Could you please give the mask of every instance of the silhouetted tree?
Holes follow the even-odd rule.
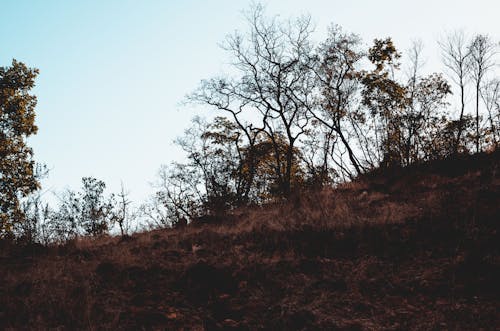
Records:
[[[111,218],[111,223],[118,224],[120,231],[121,237],[129,234],[131,222],[134,217],[131,212],[130,207],[131,202],[128,198],[129,194],[125,189],[123,183],[121,183],[121,189],[117,196],[117,204],[113,211]]]
[[[47,244],[50,242],[53,235],[50,227],[50,223],[53,212],[47,203],[42,200],[42,193],[38,190],[22,200],[21,206],[24,216],[24,220],[14,225],[14,231],[18,240],[21,242],[30,243],[36,243]]]
[[[215,214],[223,213],[237,203],[237,194],[241,195],[242,178],[238,174],[241,164],[241,158],[239,144],[239,131],[230,121],[218,116],[211,124],[198,117],[193,119],[193,126],[187,130],[183,136],[178,138],[176,142],[187,154],[189,162],[186,166],[190,167],[193,173],[198,173],[200,187],[192,188],[202,196],[200,202],[204,213]]]
[[[447,121],[445,110],[448,105],[447,98],[451,91],[449,84],[440,74],[435,73],[425,77],[420,76],[420,70],[423,65],[421,55],[423,44],[417,41],[413,43],[409,51],[409,65],[407,69],[407,82],[405,86],[407,100],[406,105],[401,114],[402,136],[401,147],[402,165],[409,165],[415,162],[440,157],[439,146],[436,141]]]
[[[170,165],[161,167],[158,174],[158,181],[153,185],[157,192],[150,198],[148,202],[142,205],[141,212],[145,216],[150,227],[163,228],[172,226],[183,219],[190,219],[203,213],[204,192],[202,192],[202,181],[197,168],[187,165],[176,163]]]
[[[449,34],[443,40],[439,42],[442,52],[442,57],[443,63],[449,72],[448,75],[456,85],[458,85],[460,92],[460,114],[457,124],[452,126],[457,127],[456,140],[454,148],[455,152],[459,152],[460,142],[464,126],[465,102],[465,89],[470,69],[469,60],[470,56],[470,52],[465,35],[463,31],[456,31]]]
[[[500,143],[500,79],[495,78],[485,84],[481,89],[481,96],[483,100],[488,113],[489,129],[489,135],[491,135],[491,141],[494,146],[498,147]]]
[[[342,169],[352,178],[363,172],[362,165],[356,154],[349,138],[350,132],[348,131],[349,119],[357,116],[356,98],[360,89],[359,78],[359,63],[363,56],[363,52],[359,49],[361,41],[357,35],[344,33],[339,26],[331,26],[326,41],[321,44],[317,51],[317,62],[313,68],[317,79],[316,84],[319,88],[321,96],[319,107],[310,109],[313,117],[329,129],[325,132],[324,147],[323,164],[323,174],[328,167],[328,160],[327,155],[331,155],[330,150],[334,148],[332,132],[338,137],[346,150],[351,164],[356,172],[352,173],[346,168]],[[332,162],[337,162],[338,157],[334,157]]]
[[[81,206],[79,198],[76,192],[69,190],[65,190],[59,197],[59,205],[50,218],[49,227],[51,235],[51,240],[57,242],[62,242],[73,239],[81,233],[79,221],[81,213]]]
[[[401,56],[394,45],[391,39],[388,38],[384,40],[375,39],[374,44],[369,50],[368,54],[368,58],[375,67],[372,71],[364,71],[362,80],[363,86],[362,96],[364,105],[370,110],[370,115],[374,121],[374,130],[377,147],[380,152],[379,159],[382,165],[401,164],[400,148],[399,144],[402,138],[401,114],[406,105],[406,91],[405,87],[394,79],[394,71],[398,69],[400,65],[398,61]]]
[[[441,133],[443,126],[447,125],[448,121],[445,111],[447,104],[446,97],[451,93],[450,86],[441,74],[434,73],[426,77],[419,78],[410,100],[407,105],[411,102],[411,106],[406,108],[403,114],[403,124],[406,136],[402,135],[406,142],[403,149],[404,154],[402,156],[407,159],[402,165],[407,165],[419,161],[439,158],[441,153],[439,145],[436,141]],[[467,126],[463,122],[461,125]]]
[[[18,222],[14,224],[14,233],[17,239],[22,242],[33,243],[40,243],[45,244],[49,243],[51,234],[49,228],[50,218],[52,214],[52,211],[47,203],[43,201],[42,196],[47,192],[42,192],[41,187],[21,200],[21,208],[24,218],[22,222]],[[37,164],[35,167],[34,175],[37,181],[39,181],[48,175],[48,171],[46,165]]]
[[[487,73],[495,64],[493,58],[495,51],[495,45],[487,35],[476,35],[469,46],[470,60],[470,73],[475,85],[475,105],[476,115],[475,119],[476,123],[476,135],[475,139],[476,143],[476,152],[480,152],[480,141],[481,137],[480,132],[480,127],[479,104],[481,89],[484,77]]]
[[[50,222],[50,226],[55,241],[64,241],[72,239],[81,234],[95,236],[107,233],[109,226],[113,220],[115,200],[114,195],[104,196],[104,190],[106,186],[104,182],[91,177],[82,177],[82,189],[79,193],[69,190],[65,191],[61,197],[58,209],[54,212]]]
[[[441,45],[444,63],[460,90],[461,109],[459,120],[449,120],[447,111],[450,86],[441,74],[420,75],[422,44],[415,42],[409,52],[409,65],[406,80],[400,78],[401,56],[391,38],[375,39],[372,47],[364,51],[358,36],[344,32],[337,26],[330,27],[326,40],[316,48],[311,40],[312,26],[309,16],[287,21],[265,17],[263,6],[255,5],[247,15],[248,33],[236,33],[228,37],[223,47],[232,57],[232,75],[202,81],[199,87],[186,99],[224,111],[227,117],[217,117],[210,123],[197,119],[192,127],[177,142],[187,154],[188,163],[163,168],[161,188],[155,196],[151,215],[162,220],[180,221],[206,215],[212,216],[246,203],[261,203],[277,197],[289,197],[294,188],[321,186],[339,179],[348,180],[376,167],[394,165],[404,166],[469,150],[473,137],[471,117],[465,113],[465,87],[473,51],[461,33],[451,34]],[[495,142],[495,95],[485,90],[483,99],[488,101],[490,131]],[[165,213],[159,212],[163,205]]]
[[[79,196],[80,208],[80,224],[83,228],[86,234],[94,236],[100,235],[105,233],[108,231],[114,205],[114,199],[112,195],[110,198],[104,196],[104,190],[106,186],[104,182],[91,177],[82,177],[82,190]]]
[[[254,6],[248,16],[250,31],[245,35],[237,33],[228,37],[224,47],[233,57],[233,67],[238,74],[235,79],[221,78],[203,81],[199,89],[190,96],[191,100],[214,106],[231,113],[240,127],[248,134],[256,127],[267,135],[273,145],[275,162],[275,174],[279,180],[281,195],[286,196],[290,195],[292,171],[294,160],[293,151],[300,136],[304,134],[309,121],[309,109],[314,106],[313,90],[314,86],[314,75],[310,69],[313,61],[311,40],[312,25],[309,17],[303,17],[291,22],[281,22],[274,18],[269,19],[264,16],[264,10],[261,5]],[[285,154],[280,154],[279,134],[287,140]],[[243,124],[245,119],[253,119],[256,124]]]

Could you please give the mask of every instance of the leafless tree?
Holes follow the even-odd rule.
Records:
[[[50,219],[53,213],[48,204],[43,202],[43,198],[42,197],[45,192],[38,190],[22,200],[21,207],[26,219],[15,226],[14,231],[19,239],[24,242],[47,244],[49,243],[51,234],[49,230]]]
[[[476,118],[475,116],[476,124],[476,152],[480,152],[480,138],[481,140],[479,120],[480,122],[479,111],[479,104],[481,89],[484,77],[487,73],[495,64],[494,60],[495,50],[496,52],[495,45],[488,36],[479,34],[474,37],[469,46],[470,60],[470,73],[475,85],[475,92],[476,98],[475,102]]]
[[[201,177],[198,172],[200,170],[183,164],[174,163],[169,166],[162,166],[158,175],[159,180],[155,185],[157,191],[148,204],[143,207],[143,212],[156,227],[168,227],[172,226],[184,218],[187,219],[192,219],[198,215],[203,213],[202,209],[202,205],[205,199],[205,195],[201,190]]]
[[[481,89],[481,96],[485,105],[486,109],[488,113],[489,129],[492,139],[493,145],[498,147],[500,143],[500,89],[500,79],[496,78],[490,81],[486,82]]]
[[[293,21],[279,21],[276,17],[268,18],[264,15],[264,7],[256,4],[247,15],[249,31],[246,35],[237,32],[228,37],[223,47],[233,58],[232,66],[237,74],[234,79],[223,77],[202,82],[200,89],[188,98],[229,112],[247,137],[250,144],[256,139],[255,131],[259,131],[267,136],[274,146],[275,172],[282,194],[288,196],[291,190],[291,179],[295,160],[293,152],[299,137],[305,133],[309,120],[309,110],[314,104],[313,96],[314,80],[310,68],[312,47],[310,39],[313,28],[310,18],[305,16]],[[285,137],[287,147],[284,155],[280,151],[283,145],[279,139],[280,135]]]
[[[117,205],[115,208],[112,219],[112,222],[119,225],[121,236],[128,235],[130,230],[131,220],[132,216],[130,208],[131,201],[128,198],[130,193],[126,191],[122,182],[121,185],[121,189],[117,196]]]
[[[410,164],[412,156],[411,148],[416,146],[415,138],[418,133],[419,125],[419,120],[422,116],[418,110],[417,99],[418,92],[417,90],[418,82],[420,75],[420,71],[424,63],[422,58],[423,44],[421,40],[414,40],[408,52],[409,64],[407,68],[407,95],[408,99],[407,126],[408,131],[406,136],[406,140],[404,144],[405,164]]]
[[[442,125],[447,123],[442,121],[446,114],[445,111],[448,104],[446,98],[451,92],[450,86],[441,74],[434,73],[427,76],[422,76],[420,71],[424,63],[422,56],[423,45],[421,41],[414,41],[408,52],[409,56],[409,64],[406,71],[407,75],[407,82],[405,87],[407,100],[406,105],[401,114],[401,122],[403,129],[402,155],[403,165],[409,165],[420,160],[425,160],[440,156],[440,152],[436,150],[436,139],[442,129]]]
[[[464,31],[455,31],[448,34],[443,40],[439,41],[442,53],[442,60],[444,65],[448,71],[448,75],[459,88],[460,92],[460,114],[458,122],[458,127],[455,145],[455,152],[458,152],[461,137],[463,129],[463,124],[465,108],[465,89],[468,75],[470,71],[469,61],[470,55],[470,51]]]

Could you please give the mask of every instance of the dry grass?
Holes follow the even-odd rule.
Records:
[[[315,329],[364,330],[413,330],[446,329],[464,330],[493,329],[499,325],[498,310],[499,249],[497,243],[500,198],[500,174],[494,172],[499,153],[458,161],[426,165],[402,172],[371,174],[355,182],[317,192],[304,192],[288,202],[237,210],[221,224],[144,232],[130,237],[81,238],[61,246],[43,247],[20,247],[1,242],[0,295],[0,328],[8,330],[84,329],[171,330],[304,330]],[[462,170],[449,169],[450,164]]]

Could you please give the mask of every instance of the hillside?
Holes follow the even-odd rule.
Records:
[[[37,246],[21,247],[6,242],[0,243],[0,328],[8,330],[28,329],[143,330],[400,330],[492,330],[500,327],[499,308],[500,262],[498,228],[500,217],[500,152],[429,163],[404,169],[378,170],[351,183],[333,189],[299,194],[289,202],[238,210],[218,223],[142,233],[127,238],[109,237],[77,240],[61,246],[45,247]]]

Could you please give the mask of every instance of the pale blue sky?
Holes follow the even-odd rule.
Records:
[[[172,142],[188,125],[194,114],[210,114],[209,110],[188,108],[179,105],[185,95],[197,87],[198,82],[224,70],[227,59],[217,45],[228,33],[245,27],[241,11],[249,8],[250,1],[212,0],[155,1],[151,0],[67,0],[0,0],[0,66],[9,65],[12,58],[41,69],[35,92],[39,99],[37,110],[38,135],[30,140],[37,160],[46,163],[51,170],[49,178],[44,181],[45,188],[60,191],[65,188],[79,188],[81,176],[92,176],[104,180],[112,191],[118,191],[121,179],[132,193],[132,198],[138,202],[152,191],[148,183],[153,180],[160,164],[183,158]],[[426,71],[441,71],[436,41],[445,31],[462,28],[471,33],[489,33],[496,41],[500,40],[500,0],[459,1],[445,0],[423,1],[270,0],[263,1],[269,14],[278,14],[285,17],[309,12],[317,26],[317,38],[321,39],[330,23],[340,24],[345,30],[359,34],[368,45],[373,38],[392,36],[401,51],[407,49],[412,39],[421,38],[425,45]]]

